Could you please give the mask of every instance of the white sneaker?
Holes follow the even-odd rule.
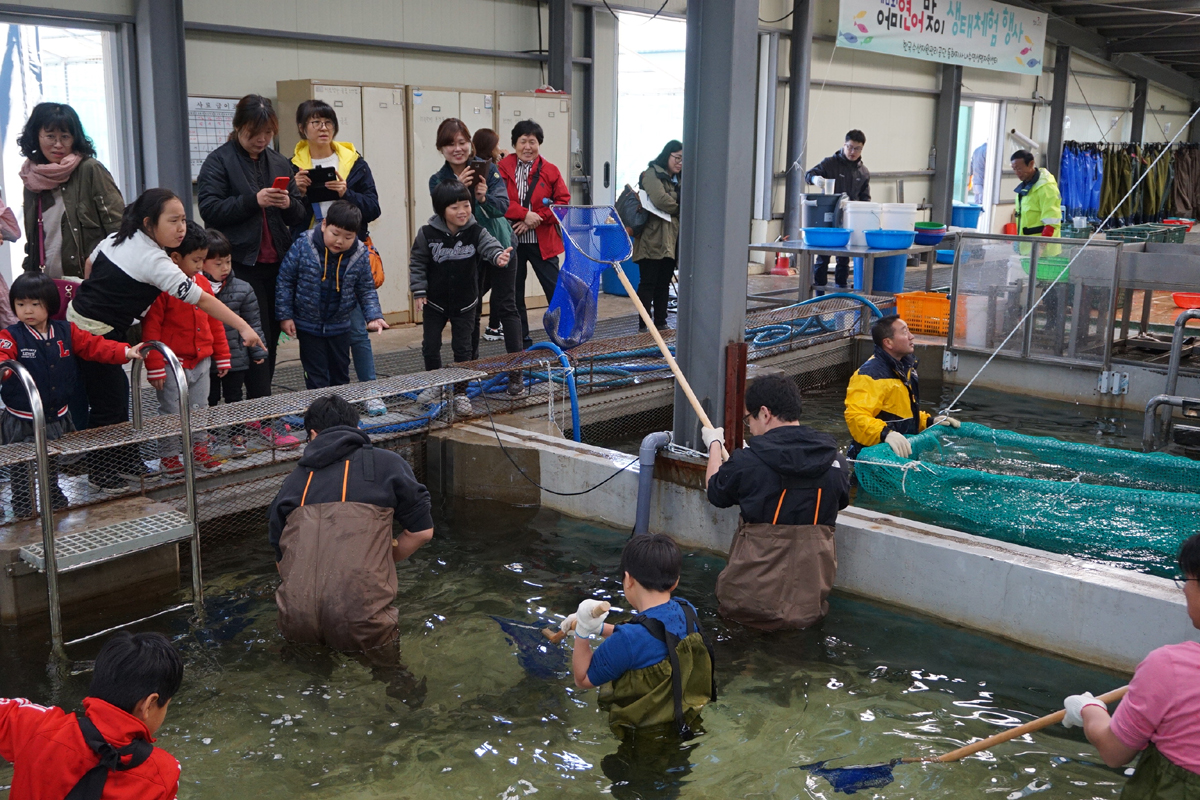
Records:
[[[386,414],[388,410],[386,404],[380,399],[370,399],[365,402],[365,408],[368,416],[374,417]]]
[[[416,398],[416,402],[425,405],[429,405],[441,401],[442,397],[442,387],[430,387],[421,391]]]
[[[464,395],[456,395],[453,400],[454,415],[464,417],[473,415],[473,408],[470,399]]]

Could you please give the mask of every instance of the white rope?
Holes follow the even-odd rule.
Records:
[[[1022,329],[1026,321],[1050,292],[1054,290],[1059,279],[1066,274],[1074,262],[1087,248],[1116,213],[1152,171],[1160,159],[1166,155],[1181,135],[1200,112],[1199,106],[1166,146],[1133,185],[1127,193],[1070,259],[1046,289],[1036,300],[999,345],[948,406],[944,413],[952,413],[957,410],[957,404],[978,378],[1007,344],[1016,332]],[[1037,280],[1031,263],[1030,281]]]

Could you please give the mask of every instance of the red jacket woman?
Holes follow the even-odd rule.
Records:
[[[528,180],[531,189],[524,207],[519,200],[522,194],[518,191],[516,176],[518,165],[518,156],[514,153],[503,158],[498,166],[506,185],[509,201],[508,209],[505,215],[515,225],[524,224],[530,211],[541,219],[541,223],[534,228],[542,258],[549,259],[564,253],[564,247],[557,225],[549,206],[543,202],[548,198],[552,204],[562,205],[569,204],[571,199],[569,190],[558,168],[538,155],[533,158]]]

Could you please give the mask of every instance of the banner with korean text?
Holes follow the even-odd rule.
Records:
[[[952,64],[1025,74],[1041,75],[1047,15],[988,0],[840,0],[837,46]]]

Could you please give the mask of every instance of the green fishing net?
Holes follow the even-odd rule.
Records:
[[[1112,561],[1160,575],[1171,575],[1181,541],[1200,530],[1200,462],[1163,453],[1148,454],[1026,435],[965,422],[957,429],[937,425],[911,438],[912,460],[898,458],[885,443],[862,450],[855,464],[856,477],[866,491],[932,523],[1045,550]]]

